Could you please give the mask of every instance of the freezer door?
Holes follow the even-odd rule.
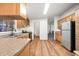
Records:
[[[68,22],[62,23],[62,30],[70,30],[71,28],[70,29],[71,25],[71,22],[69,20]]]
[[[66,48],[69,50],[71,50],[71,37],[70,39],[71,35],[70,37],[70,31],[62,31],[62,42],[61,40],[62,43],[61,44]]]

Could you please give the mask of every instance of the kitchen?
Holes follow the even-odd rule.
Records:
[[[60,4],[56,3],[56,4],[51,3],[50,5],[48,2],[49,7],[52,7],[48,9],[51,10],[53,10],[52,14],[49,10],[50,15],[49,13],[48,16],[42,15],[41,16],[41,11],[44,7],[43,8],[44,4],[45,3],[40,4],[42,3],[37,4],[25,3],[22,4],[18,3],[4,3],[0,4],[0,34],[1,46],[0,44],[1,50],[0,56],[1,55],[7,56],[6,55],[12,56],[17,55],[17,56],[19,55],[23,56],[25,55],[26,57],[27,53],[24,51],[27,51],[29,55],[30,53],[31,51],[31,55],[42,55],[47,56],[51,54],[52,55],[68,55],[66,56],[71,55],[72,57],[75,52],[75,55],[78,49],[79,51],[78,36],[78,19],[79,9],[78,11],[79,7],[78,8],[79,4],[74,3],[72,4],[68,3],[66,4],[62,3]],[[60,12],[62,13],[59,13],[56,12],[60,10],[61,10],[65,13]],[[58,14],[59,16],[54,16],[53,18],[53,15],[55,15],[54,12]],[[57,10],[57,6],[59,6],[62,8],[58,8]],[[56,7],[54,10],[53,7]],[[36,53],[33,51],[37,51]],[[50,33],[51,35],[51,36],[49,35]],[[37,8],[38,10],[35,9]],[[40,51],[42,50],[43,52]],[[27,9],[27,13],[26,11]],[[39,9],[39,13],[38,11]],[[59,14],[61,14],[60,16]],[[50,50],[50,54],[49,52]],[[65,11],[67,12],[64,12]],[[50,16],[52,17],[49,17]],[[51,34],[52,33],[54,34]],[[9,47],[6,47],[7,46]],[[4,48],[6,49],[3,49]],[[30,49],[30,52],[29,51]],[[55,52],[52,52],[53,51]],[[61,52],[62,51],[64,52]],[[59,53],[56,53],[57,52]],[[23,54],[20,54],[21,53]]]

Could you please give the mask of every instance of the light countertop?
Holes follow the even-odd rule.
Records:
[[[29,41],[30,43],[30,39],[29,38],[23,39],[19,38],[21,39],[14,38],[16,39],[8,38],[4,38],[0,39],[0,56],[13,56],[14,55],[22,49],[24,48],[22,47],[25,47],[28,43]]]
[[[79,56],[79,51],[74,51],[75,55]]]

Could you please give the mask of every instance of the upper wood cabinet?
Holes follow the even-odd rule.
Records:
[[[0,15],[18,15],[19,13],[19,4],[11,3],[0,3]]]
[[[28,24],[29,26],[29,20],[27,19],[25,20],[17,20],[17,28],[23,28],[27,26]]]
[[[26,24],[25,20],[17,20],[17,28],[23,28],[27,25]]]
[[[65,17],[59,20],[58,21],[58,28],[61,29],[62,27],[62,23],[69,21],[75,21],[75,14],[72,14],[72,15]]]
[[[10,18],[14,18],[17,19],[15,18],[20,19],[26,19],[27,17],[26,13],[26,9],[25,4],[13,3],[0,3],[0,16],[3,17],[1,16],[5,17],[3,16]]]

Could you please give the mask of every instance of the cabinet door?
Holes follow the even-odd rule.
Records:
[[[76,36],[79,36],[79,22],[77,20],[76,23]]]
[[[26,21],[25,20],[21,20],[22,27],[26,27]]]
[[[17,28],[22,28],[26,27],[26,23],[27,24],[25,20],[17,20]]]
[[[76,50],[79,50],[79,11],[78,9],[75,13],[75,17],[76,27],[75,25],[76,31]]]
[[[21,20],[17,20],[17,28],[21,28]]]
[[[76,19],[76,50],[79,50],[79,23]]]
[[[15,19],[15,18],[20,19],[27,19],[27,17],[26,12],[27,14],[26,9],[26,5],[25,4],[15,3],[0,3],[0,16],[2,17],[3,16],[5,18],[4,16],[6,16],[6,18]],[[8,16],[10,17],[7,17]]]
[[[79,37],[76,37],[76,50],[79,50]]]
[[[0,15],[15,15],[19,13],[19,5],[15,3],[0,3]]]

